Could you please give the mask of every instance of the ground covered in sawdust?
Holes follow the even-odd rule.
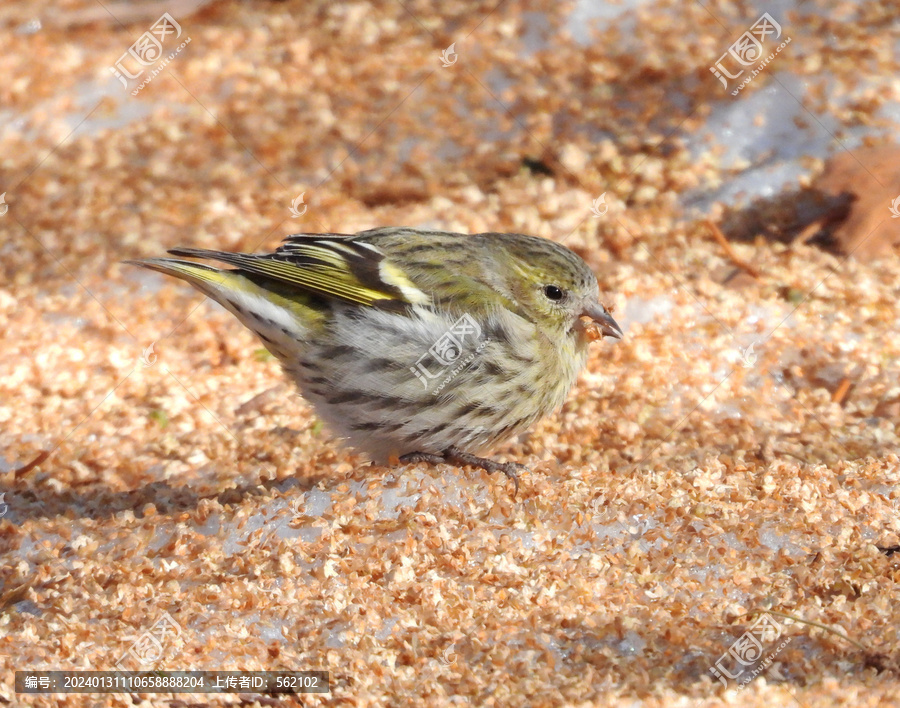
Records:
[[[895,14],[878,4],[784,3],[769,11],[780,33],[764,36],[766,54],[791,39],[747,86],[709,71],[763,12],[695,3],[442,3],[437,15],[430,3],[192,2],[85,2],[9,4],[0,10],[0,333],[0,703],[45,706],[296,703],[251,695],[28,695],[14,693],[15,670],[144,668],[328,670],[331,694],[300,699],[308,705],[883,705],[900,703],[898,668],[900,573],[900,337],[897,184],[884,151],[900,117]],[[520,231],[559,240],[579,252],[595,270],[626,337],[594,343],[588,367],[563,409],[495,454],[528,465],[517,499],[505,479],[447,466],[375,467],[339,447],[248,331],[184,284],[119,264],[122,259],[158,255],[177,245],[234,250],[268,250],[287,234],[403,224],[462,231]],[[167,11],[179,32],[163,36],[165,66],[117,61]],[[826,171],[822,199],[844,199],[843,207],[791,210]],[[742,66],[729,54],[720,66],[735,75]]]

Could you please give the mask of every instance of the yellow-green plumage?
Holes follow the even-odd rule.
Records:
[[[549,240],[516,234],[467,235],[387,227],[349,235],[300,235],[289,237],[275,253],[255,255],[183,249],[169,251],[174,255],[216,260],[231,267],[223,271],[204,264],[170,258],[142,260],[133,263],[184,279],[231,311],[261,338],[332,430],[379,463],[398,458],[470,462],[514,476],[514,468],[473,457],[503,439],[520,432],[562,404],[586,360],[592,322],[604,335],[621,336],[621,331],[598,300],[598,282],[584,261],[570,250]]]

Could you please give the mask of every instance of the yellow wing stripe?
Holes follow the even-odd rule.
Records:
[[[319,266],[297,266],[283,261],[249,259],[240,264],[241,268],[272,277],[285,282],[294,284],[363,304],[370,305],[378,300],[391,299],[391,294],[360,286],[356,281],[347,279],[348,273],[339,267]]]
[[[332,297],[359,304],[384,308],[403,307],[409,304],[428,304],[432,299],[419,289],[400,268],[386,261],[379,251],[366,245],[364,252],[349,243],[321,240],[317,242],[289,242],[272,254],[264,256],[187,248],[170,249],[169,253],[173,255],[217,260],[236,267],[247,275],[256,274],[327,297]]]
[[[432,304],[432,298],[416,286],[406,275],[402,269],[386,261],[382,261],[379,266],[379,275],[384,282],[399,289],[409,303],[414,304],[428,305]]]

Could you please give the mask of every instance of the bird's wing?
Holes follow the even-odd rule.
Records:
[[[233,266],[246,275],[257,275],[327,299],[335,299],[350,303],[390,310],[400,310],[410,305],[431,303],[431,297],[413,284],[400,268],[393,264],[380,249],[373,245],[350,236],[335,234],[303,235],[290,236],[273,254],[245,254],[201,249],[183,248],[171,249],[169,253],[176,256],[211,259]]]

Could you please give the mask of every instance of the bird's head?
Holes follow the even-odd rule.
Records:
[[[551,336],[569,336],[589,341],[606,336],[620,338],[624,334],[607,309],[599,300],[599,286],[594,274],[582,258],[569,249],[557,243],[545,239],[515,235],[504,243],[510,264],[507,285],[517,301],[532,321]]]

